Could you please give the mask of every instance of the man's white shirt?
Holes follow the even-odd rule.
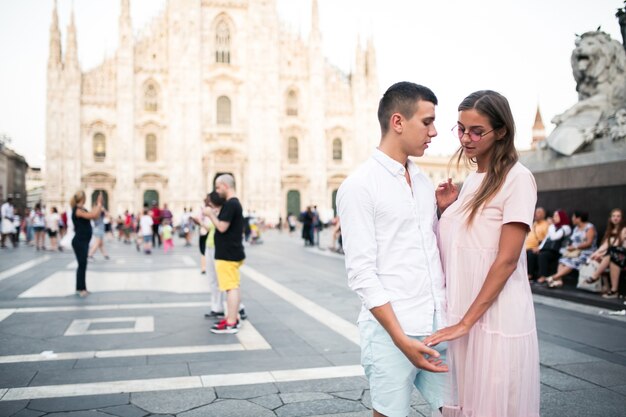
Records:
[[[432,334],[435,313],[438,328],[444,327],[445,285],[436,237],[437,211],[434,186],[410,159],[407,164],[412,186],[406,182],[404,166],[377,149],[374,155],[344,181],[337,194],[337,206],[341,223],[343,244],[349,286],[360,298],[363,305],[358,321],[375,320],[369,309],[391,302],[392,307],[405,333],[415,336]]]

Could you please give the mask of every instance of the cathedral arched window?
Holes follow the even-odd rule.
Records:
[[[229,98],[225,96],[220,96],[217,100],[217,124],[227,125],[231,125],[231,102]]]
[[[147,162],[153,162],[157,160],[157,140],[156,135],[152,134],[147,134],[145,140],[145,157]]]
[[[215,45],[215,63],[223,63],[230,64],[230,44],[231,42],[229,25],[224,21],[220,21],[217,26],[216,30]]]
[[[332,157],[334,161],[342,161],[343,154],[342,143],[341,139],[339,138],[335,138],[332,143]]]
[[[104,162],[106,155],[106,138],[104,134],[100,133],[96,133],[93,138],[93,153],[95,162]]]
[[[146,87],[144,93],[144,107],[145,111],[156,112],[158,109],[158,93],[157,89],[155,85],[150,82]]]
[[[299,156],[299,148],[298,139],[295,137],[289,137],[288,142],[288,158],[289,162],[294,163],[298,162]]]
[[[298,98],[296,92],[292,90],[291,89],[288,93],[287,97],[286,106],[286,114],[289,116],[297,116],[298,114]]]

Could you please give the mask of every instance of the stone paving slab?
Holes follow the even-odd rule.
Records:
[[[36,386],[86,383],[96,381],[110,381],[176,377],[189,376],[189,371],[187,366],[183,364],[170,364],[168,365],[142,366],[119,368],[76,369],[72,369],[66,372],[50,371],[39,371],[31,381],[29,386]]]
[[[313,401],[297,402],[286,404],[276,409],[275,412],[278,417],[296,417],[317,415],[321,413],[329,413],[331,414],[360,411],[365,411],[366,409],[363,405],[358,402],[340,399],[320,399]]]
[[[28,404],[28,400],[22,400],[18,401],[8,401],[0,402],[0,416],[10,416],[25,408]]]
[[[267,417],[276,417],[275,413],[261,406],[248,401],[226,400],[222,401],[216,401],[216,402],[178,415],[177,417],[240,417],[244,416]]]
[[[45,415],[46,413],[38,411],[28,410],[30,409],[25,409],[20,411],[12,416],[10,417],[39,417]]]
[[[597,362],[602,360],[599,358],[586,354],[548,342],[543,342],[539,344],[540,360],[541,364],[552,366],[564,364]]]
[[[216,398],[216,392],[211,388],[196,389],[139,393],[135,393],[131,395],[131,403],[136,406],[151,413],[158,414],[177,414],[208,404],[213,402]]]
[[[109,414],[119,417],[143,417],[148,415],[149,413],[146,411],[133,405],[125,404],[127,405],[122,405],[110,407],[103,408],[102,411]]]
[[[101,408],[128,404],[129,400],[129,394],[115,394],[113,395],[100,395],[73,397],[56,398],[46,399],[39,399],[31,400],[28,405],[28,409],[37,411],[48,412],[75,411],[97,409]]]
[[[251,385],[241,385],[233,386],[215,387],[215,392],[220,399],[250,399],[258,397],[277,394],[280,392],[278,388],[275,384],[255,384]]]
[[[254,403],[270,410],[274,410],[283,405],[281,398],[278,394],[270,394],[268,395],[264,395],[260,397],[252,398],[249,400]]]
[[[542,396],[541,403],[541,413],[542,417],[620,417],[626,416],[626,403],[623,396],[605,389],[599,388],[589,390],[561,393],[548,393]]]
[[[623,385],[626,380],[626,367],[615,364],[602,361],[590,364],[580,364],[560,365],[555,367],[555,368],[574,376],[591,382],[600,386],[607,387],[618,385]]]
[[[572,391],[587,390],[597,388],[594,384],[555,369],[545,367],[541,366],[541,376],[540,374],[541,383],[560,391]]]

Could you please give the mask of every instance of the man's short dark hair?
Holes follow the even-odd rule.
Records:
[[[220,207],[221,207],[225,204],[226,200],[217,193],[217,191],[212,191],[212,192],[208,194],[209,201],[215,206]]]
[[[434,93],[427,87],[410,82],[398,82],[389,87],[379,102],[378,115],[382,136],[386,134],[389,128],[389,122],[390,118],[393,113],[399,113],[409,120],[415,113],[418,100],[427,101],[437,105],[438,101]]]

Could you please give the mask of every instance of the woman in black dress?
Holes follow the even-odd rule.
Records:
[[[90,220],[94,220],[98,218],[102,210],[102,204],[103,198],[101,193],[98,194],[95,205],[90,212],[83,208],[86,200],[85,192],[81,190],[76,193],[70,200],[70,204],[72,208],[72,220],[74,227],[75,234],[72,240],[72,246],[75,253],[78,264],[76,276],[76,288],[77,294],[81,297],[86,297],[89,293],[86,288],[86,276],[87,258],[89,249],[89,245],[92,235],[92,229]]]

